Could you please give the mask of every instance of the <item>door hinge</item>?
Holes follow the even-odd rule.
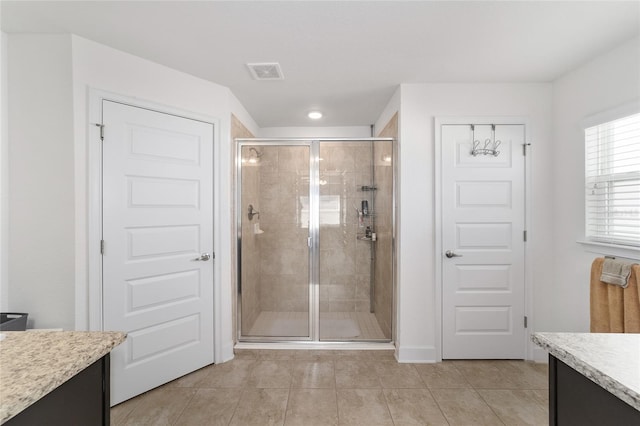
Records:
[[[104,252],[104,240],[100,240],[100,252],[103,256]]]
[[[527,154],[527,146],[529,146],[532,144],[530,143],[524,143],[523,145],[522,143],[523,149],[523,156],[526,156]]]
[[[95,127],[96,126],[100,128],[100,137],[101,141],[104,141],[104,130],[105,124],[95,123]]]
[[[524,316],[524,328],[528,328],[528,317],[526,316]]]
[[[526,242],[527,240],[527,232],[525,229],[523,232],[523,241]]]

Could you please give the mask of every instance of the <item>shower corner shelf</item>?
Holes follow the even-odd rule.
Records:
[[[359,190],[364,192],[369,191],[376,191],[377,189],[377,187],[375,186],[361,185],[359,188]]]
[[[373,240],[371,237],[361,236],[357,236],[357,240],[364,241],[366,241],[373,242],[377,240]]]

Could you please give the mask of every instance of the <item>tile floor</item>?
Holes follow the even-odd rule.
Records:
[[[323,425],[548,425],[548,398],[547,365],[520,361],[447,361],[436,364],[398,364],[390,351],[342,351],[240,350],[233,361],[204,368],[116,406],[110,411],[112,425]]]

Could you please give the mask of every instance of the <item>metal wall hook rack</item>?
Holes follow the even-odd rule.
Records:
[[[497,149],[501,144],[501,140],[496,140],[495,135],[495,124],[491,124],[491,130],[492,134],[491,138],[485,139],[484,143],[482,148],[480,148],[481,141],[475,139],[475,125],[471,124],[472,138],[473,144],[471,153],[474,157],[478,155],[491,155],[497,157],[501,152]]]

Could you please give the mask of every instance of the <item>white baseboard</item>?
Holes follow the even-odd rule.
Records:
[[[437,362],[437,352],[435,346],[404,346],[400,345],[396,352],[396,358],[399,363],[433,363]]]
[[[222,345],[221,350],[216,353],[215,359],[215,363],[221,363],[229,361],[234,358],[233,348],[234,346],[233,341],[231,341]]]

